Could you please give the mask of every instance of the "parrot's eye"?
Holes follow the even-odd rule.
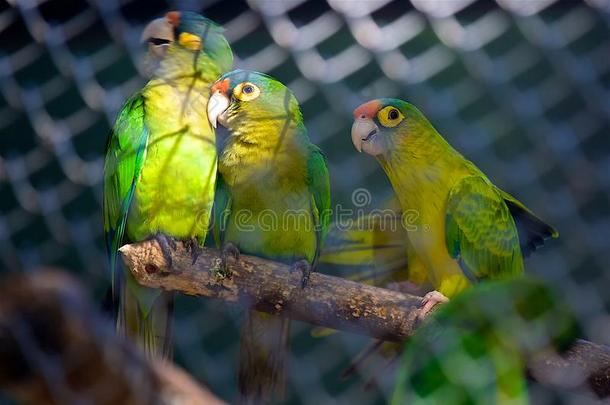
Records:
[[[380,123],[385,127],[394,127],[401,123],[404,119],[404,115],[396,108],[391,106],[387,106],[381,110],[377,113],[377,117]]]
[[[149,38],[148,41],[151,44],[157,46],[165,45],[170,43],[170,40],[166,39],[158,38]]]
[[[255,85],[251,83],[247,82],[243,82],[238,84],[233,91],[234,96],[241,101],[250,101],[256,99],[260,94],[260,89]]]

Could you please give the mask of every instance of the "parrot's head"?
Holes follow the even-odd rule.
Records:
[[[244,70],[234,70],[223,75],[212,85],[211,90],[212,95],[208,104],[208,118],[215,129],[218,122],[228,129],[233,135],[270,137],[276,134],[280,135],[281,129],[302,124],[302,115],[296,97],[285,85],[271,77],[262,73]]]
[[[181,12],[173,11],[167,13],[164,17],[154,20],[147,25],[142,33],[141,40],[148,44],[149,53],[154,59],[162,60],[171,46],[190,52],[194,55],[204,55],[214,62],[223,73],[232,67],[233,55],[230,46],[223,34],[224,29],[212,21],[196,13],[187,11]]]
[[[352,141],[357,150],[377,157],[386,156],[395,150],[402,150],[409,147],[410,140],[430,135],[432,126],[424,116],[416,107],[409,103],[398,99],[383,98],[370,101],[359,106],[353,112],[354,120],[351,132]]]

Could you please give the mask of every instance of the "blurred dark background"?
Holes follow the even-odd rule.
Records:
[[[374,159],[356,153],[349,137],[352,109],[366,99],[397,96],[416,104],[451,143],[484,170],[495,183],[518,198],[557,228],[562,236],[525,262],[527,271],[543,277],[577,311],[590,341],[610,343],[610,169],[610,1],[513,0],[281,1],[133,1],[123,0],[75,1],[13,0],[0,7],[0,271],[27,271],[44,264],[72,270],[101,299],[108,281],[101,217],[102,159],[107,136],[122,102],[145,83],[143,58],[145,49],[138,41],[144,24],[172,9],[195,10],[223,25],[236,55],[235,66],[266,72],[290,86],[299,99],[311,137],[328,155],[334,202],[350,208],[353,189],[365,187],[373,193],[372,209],[392,195],[389,184]],[[342,333],[325,339],[312,339],[309,325],[296,323],[293,332],[290,403],[384,403],[393,385],[392,372],[380,379],[380,386],[363,393],[361,376],[344,382],[338,375],[367,339]],[[179,296],[176,326],[176,360],[220,396],[230,401],[234,392],[240,310],[216,302]],[[538,386],[531,386],[532,403],[584,403],[581,396],[557,396]]]

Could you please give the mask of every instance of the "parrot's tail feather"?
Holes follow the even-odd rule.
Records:
[[[377,284],[390,280],[398,281],[394,278],[406,277],[407,259],[407,234],[401,223],[397,223],[394,216],[381,216],[370,215],[361,218],[359,224],[352,227],[344,227],[336,223],[331,224],[330,229],[325,241],[325,246],[319,259],[321,263],[342,267],[350,271],[349,278],[356,281]],[[397,206],[398,202],[390,201],[383,205],[391,208]]]
[[[143,345],[145,353],[150,357],[154,356],[162,358],[171,358],[173,354],[172,339],[172,323],[175,295],[171,292],[162,292],[155,302],[150,310],[149,315],[141,320],[140,337],[144,343]]]
[[[517,227],[521,249],[524,257],[528,257],[532,253],[544,245],[545,241],[549,239],[558,237],[558,232],[550,225],[546,223],[521,205],[507,199],[505,200]]]
[[[399,280],[406,277],[403,273],[407,273],[407,266],[406,257],[401,258],[401,259],[380,264],[374,267],[363,269],[363,270],[347,276],[346,278],[356,282],[378,286],[386,284],[394,280]]]
[[[142,349],[149,358],[172,358],[172,320],[174,304],[174,294],[170,292],[159,292],[146,309],[142,305],[142,301],[138,299],[131,289],[126,285],[121,288],[120,298],[121,298],[118,314],[117,329],[119,334],[130,338]]]
[[[285,395],[286,374],[290,328],[290,323],[288,319],[256,312],[249,311],[245,324],[242,330],[238,382],[240,397],[238,403],[243,404],[258,404],[267,402],[271,400],[281,401]]]

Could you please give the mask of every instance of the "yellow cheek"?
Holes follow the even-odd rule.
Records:
[[[201,50],[202,44],[201,38],[196,35],[184,32],[179,35],[178,41],[181,46],[190,50],[195,51]]]

